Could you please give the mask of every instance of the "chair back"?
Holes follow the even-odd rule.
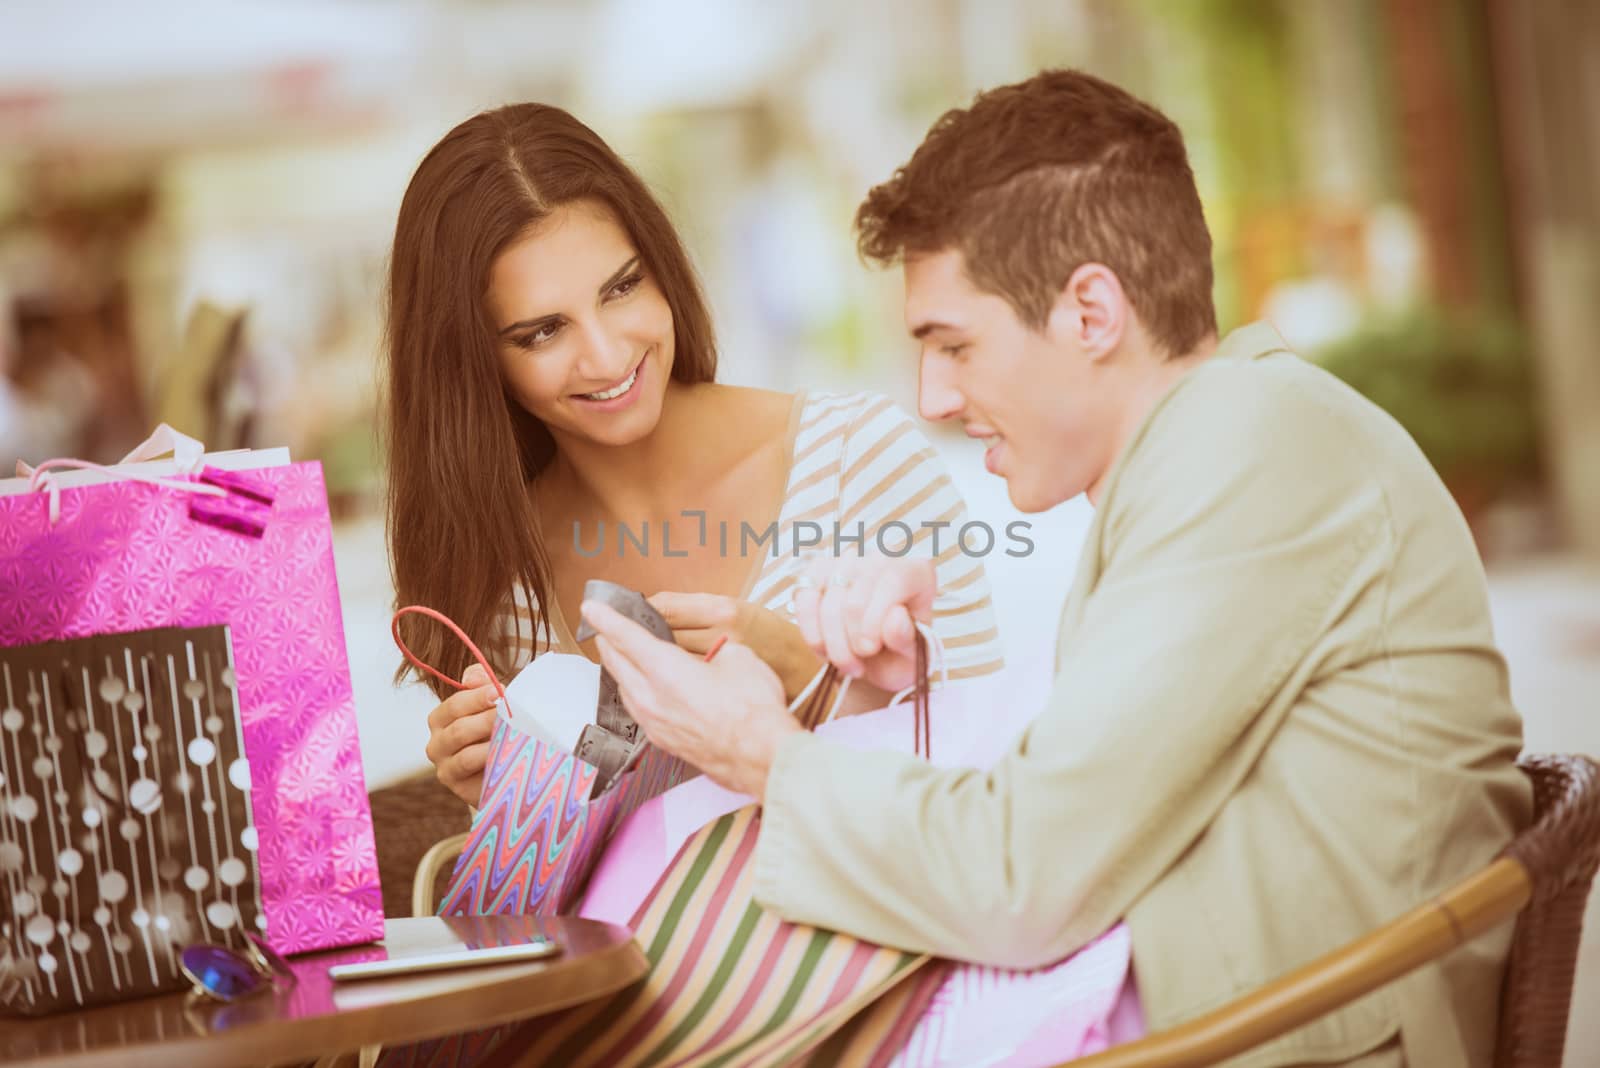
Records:
[[[1504,851],[1526,869],[1532,882],[1532,897],[1517,918],[1510,957],[1502,988],[1496,1068],[1561,1068],[1584,912],[1600,858],[1600,766],[1586,756],[1528,755],[1518,762],[1534,786],[1534,821]]]
[[[376,850],[385,916],[432,915],[431,904],[451,866],[438,861],[429,866],[427,911],[415,912],[414,882],[420,865],[440,839],[466,831],[470,824],[470,809],[436,779],[431,770],[370,792]]]

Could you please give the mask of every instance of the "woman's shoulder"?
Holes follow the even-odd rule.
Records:
[[[916,424],[913,415],[885,394],[870,390],[826,390],[806,389],[790,392],[754,387],[709,383],[700,387],[719,399],[722,404],[742,412],[755,412],[769,418],[781,418],[786,412],[796,417],[801,430],[809,427],[857,430],[874,425],[882,426]]]
[[[716,399],[719,403],[741,408],[754,407],[780,407],[793,402],[795,394],[788,392],[761,387],[715,382],[704,382],[687,387],[703,397]]]

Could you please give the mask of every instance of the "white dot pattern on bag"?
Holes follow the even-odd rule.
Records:
[[[255,836],[226,628],[215,627],[138,633],[0,649],[0,900],[16,921],[0,931],[0,959],[20,992],[3,996],[37,1005],[93,1004],[119,992],[134,993],[170,987],[177,977],[176,948],[189,941],[233,941],[240,926],[264,928],[255,851],[240,846]]]

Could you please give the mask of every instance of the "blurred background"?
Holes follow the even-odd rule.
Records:
[[[382,785],[424,766],[426,693],[393,689],[375,411],[385,258],[401,193],[422,153],[456,122],[484,107],[531,98],[571,108],[641,170],[673,215],[705,279],[720,332],[724,380],[773,388],[878,389],[914,405],[914,351],[901,332],[898,273],[862,269],[848,229],[855,204],[910,153],[934,117],[977,91],[1055,65],[1078,66],[1122,84],[1168,112],[1184,129],[1217,248],[1217,302],[1223,330],[1265,316],[1293,343],[1388,409],[1414,434],[1454,492],[1478,537],[1530,749],[1600,750],[1600,285],[1600,4],[1576,0],[832,0],[757,6],[726,0],[436,0],[432,2],[0,3],[0,465],[62,454],[113,462],[163,419],[219,448],[284,444],[327,470],[369,785]],[[1047,648],[1088,511],[1078,500],[1033,520],[1039,551],[1027,559],[991,558],[991,579],[1014,660]],[[931,429],[979,518],[1017,518],[971,442]],[[1576,1014],[1573,1049],[1600,1052],[1600,1024]],[[1593,936],[1584,968],[1600,973]],[[1578,992],[1600,999],[1600,974]]]

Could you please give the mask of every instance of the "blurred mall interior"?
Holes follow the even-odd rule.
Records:
[[[864,269],[855,256],[849,220],[862,194],[904,159],[940,111],[1047,66],[1078,66],[1124,85],[1167,111],[1184,129],[1217,247],[1217,302],[1223,329],[1264,316],[1298,347],[1384,406],[1418,439],[1458,499],[1479,539],[1530,750],[1600,751],[1600,126],[1600,5],[1587,0],[823,0],[756,5],[724,0],[470,0],[0,3],[0,465],[58,455],[112,462],[164,420],[220,449],[282,445],[325,466],[336,524],[340,578],[370,785],[423,768],[427,694],[392,687],[376,397],[384,267],[400,195],[421,154],[451,126],[480,108],[529,98],[567,106],[613,144],[652,183],[684,235],[712,298],[725,381],[778,388],[876,389],[915,404],[914,350],[900,328],[898,274]],[[1088,509],[1078,500],[1033,521],[1048,552],[991,566],[1004,633],[1019,658],[1048,645],[1070,565]],[[976,514],[998,522],[1016,518],[971,442],[932,428]],[[1590,932],[1577,1004],[1600,1001],[1600,937]],[[1578,1012],[1568,1054],[1600,1051],[1600,1021]]]

